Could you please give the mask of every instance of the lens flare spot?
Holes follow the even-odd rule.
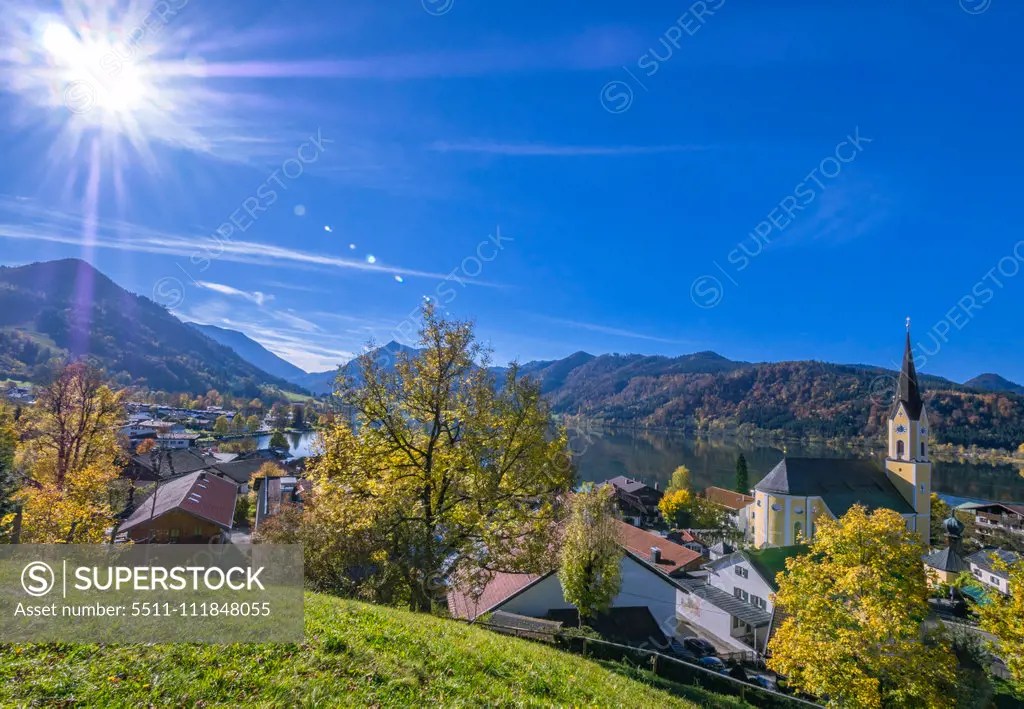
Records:
[[[404,283],[404,279],[403,277],[399,275],[395,275],[394,278],[396,282],[400,283]]]
[[[366,256],[366,262],[370,264],[375,264],[377,259],[374,255],[370,254]]]
[[[296,216],[304,216],[306,213],[306,209],[304,205],[299,204],[294,207],[293,211]]]

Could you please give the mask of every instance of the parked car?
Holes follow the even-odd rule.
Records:
[[[728,674],[728,668],[722,660],[713,656],[707,656],[699,658],[698,663],[705,668],[723,674]]]
[[[696,663],[699,657],[689,650],[678,640],[674,638],[670,638],[668,642],[667,653],[679,659],[689,662]]]
[[[761,675],[751,675],[747,680],[751,683],[764,688],[773,690],[777,689],[774,682],[768,677]]]
[[[688,637],[683,639],[683,645],[691,652],[699,657],[712,656],[717,656],[717,651],[713,645],[708,641],[697,637]]]

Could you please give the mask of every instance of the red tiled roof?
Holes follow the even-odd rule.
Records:
[[[226,479],[200,471],[161,483],[154,494],[141,503],[127,520],[120,526],[119,531],[123,531],[149,521],[173,510],[180,510],[214,523],[226,529],[230,529],[232,525],[238,486]]]
[[[623,547],[646,563],[669,575],[680,570],[698,569],[703,560],[702,555],[698,552],[677,544],[653,533],[638,528],[621,521],[617,521],[620,527],[621,541]],[[660,561],[656,564],[650,564],[650,552],[652,547],[658,547],[660,551]]]
[[[543,577],[535,574],[499,573],[495,574],[478,598],[473,598],[472,594],[454,589],[449,591],[448,596],[449,613],[455,617],[473,619],[526,588]]]
[[[713,486],[706,489],[705,494],[708,500],[720,506],[735,511],[739,511],[754,502],[754,497],[718,487]]]

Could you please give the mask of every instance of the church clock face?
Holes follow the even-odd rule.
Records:
[[[927,428],[925,427],[921,427],[920,431],[922,435],[927,434]]]
[[[901,424],[899,424],[896,428],[896,432],[900,434],[906,433],[907,429],[905,425]]]

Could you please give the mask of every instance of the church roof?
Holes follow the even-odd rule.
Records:
[[[924,557],[924,562],[926,566],[937,570],[954,573],[970,570],[970,565],[953,549],[949,546],[933,551]]]
[[[870,509],[883,508],[891,509],[903,514],[910,514],[915,512],[888,478],[885,472],[872,459],[802,458],[785,458],[755,486],[755,490],[767,493],[804,497],[821,497],[835,517],[840,517],[856,504],[861,504]]]
[[[904,356],[896,394],[890,412],[890,418],[895,416],[900,404],[902,402],[911,420],[919,420],[923,407],[923,402],[920,392],[912,350],[910,333],[908,328]]]

